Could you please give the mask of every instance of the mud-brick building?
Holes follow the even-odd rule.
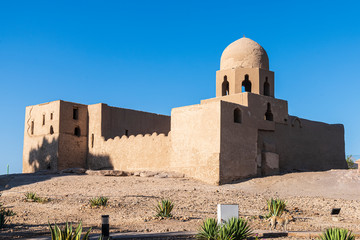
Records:
[[[175,171],[211,184],[221,184],[248,177],[269,175],[285,171],[310,171],[346,168],[344,144],[344,127],[340,124],[329,124],[312,121],[289,115],[287,101],[275,98],[274,86],[275,82],[274,72],[269,70],[269,60],[266,52],[259,44],[248,38],[244,37],[230,44],[224,51],[221,57],[220,68],[216,73],[216,98],[202,100],[200,104],[171,109],[171,116],[167,116],[121,108],[111,107],[102,103],[91,105],[85,105],[61,100],[27,107],[25,121],[23,161],[23,172],[27,173],[42,170],[59,170],[75,167],[81,167],[91,169],[112,169],[128,171]]]

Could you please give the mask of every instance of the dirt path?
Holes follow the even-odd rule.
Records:
[[[11,227],[0,231],[0,237],[9,236],[13,238],[48,234],[47,222],[62,223],[66,221],[77,222],[82,221],[84,226],[93,228],[95,232],[99,232],[101,215],[106,214],[110,215],[111,232],[157,232],[180,231],[197,231],[203,219],[210,217],[216,217],[216,207],[217,203],[230,204],[239,204],[239,216],[247,218],[253,229],[264,230],[268,228],[267,222],[259,217],[266,214],[266,199],[273,197],[280,197],[288,202],[287,208],[297,220],[289,225],[290,231],[321,231],[330,226],[335,226],[347,228],[360,233],[360,176],[353,170],[335,170],[324,172],[293,173],[279,176],[252,179],[238,183],[219,186],[213,186],[189,179],[183,178],[129,177],[112,177],[81,175],[46,175],[32,174],[0,176],[0,190],[2,194],[0,200],[18,214],[11,218]],[[155,214],[154,207],[161,198],[171,199],[175,203],[174,214],[177,219],[157,220],[149,219]],[[109,206],[102,209],[93,209],[88,206],[89,199],[98,196],[109,196]],[[47,197],[51,199],[48,203],[24,202],[24,193],[35,192],[41,197]],[[339,221],[333,221],[329,213],[333,207],[341,207],[341,211]]]

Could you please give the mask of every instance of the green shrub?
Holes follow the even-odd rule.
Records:
[[[201,240],[217,240],[220,228],[220,227],[217,222],[217,220],[212,218],[209,218],[204,221],[200,229],[198,235],[197,233],[197,238]]]
[[[82,238],[81,237],[82,232],[82,225],[81,221],[75,230],[76,231],[73,231],[72,224],[69,225],[67,221],[66,224],[63,230],[59,229],[61,228],[55,224],[52,227],[50,223],[48,223],[49,225],[51,235],[51,239],[54,240],[80,240],[80,237],[81,239],[84,240],[88,240],[89,238],[89,234],[91,230],[91,228],[88,230]]]
[[[37,193],[31,192],[26,192],[25,194],[26,200],[29,200],[36,201],[38,198],[36,194]]]
[[[101,197],[96,197],[89,200],[91,208],[92,207],[99,207],[103,206],[103,207],[107,206],[108,199],[109,198],[105,197],[99,196]]]
[[[352,232],[346,229],[334,228],[330,228],[328,229],[320,235],[318,239],[321,240],[355,240],[355,237],[352,233]]]
[[[348,168],[350,169],[354,169],[356,168],[355,165],[354,161],[352,157],[352,155],[348,155],[347,157],[346,155],[346,160]]]
[[[8,220],[6,217],[6,215],[1,212],[0,213],[0,229],[2,229],[4,227]]]
[[[249,225],[247,221],[241,218],[232,218],[220,226],[218,225],[216,219],[206,219],[200,229],[198,235],[197,233],[197,238],[203,240],[242,240],[252,236],[252,230]]]
[[[171,212],[174,206],[174,205],[170,200],[166,200],[164,199],[160,201],[159,201],[157,206],[156,207],[156,216],[159,217],[172,217],[172,216]]]
[[[237,218],[233,217],[228,220],[223,227],[227,229],[227,232],[229,232],[234,240],[240,240],[245,239],[251,236],[252,236],[252,231],[247,221],[241,218]]]
[[[271,198],[270,200],[267,200],[267,203],[269,212],[267,216],[267,218],[271,217],[272,216],[281,216],[283,213],[285,209],[286,205],[286,201],[279,199],[275,199]]]
[[[49,201],[49,199],[48,198],[44,198],[38,197],[36,193],[34,192],[29,192],[25,193],[25,195],[26,201],[30,201],[34,202],[45,203]]]
[[[7,209],[4,207],[3,208],[3,204],[4,203],[0,202],[0,229],[4,228],[5,224],[9,221],[8,217],[11,216],[17,215],[12,211],[13,210]],[[1,193],[0,196],[1,198]]]

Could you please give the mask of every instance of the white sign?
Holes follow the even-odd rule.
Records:
[[[218,204],[217,207],[217,214],[218,224],[221,224],[229,220],[230,218],[234,217],[238,218],[238,216],[239,208],[237,204]]]

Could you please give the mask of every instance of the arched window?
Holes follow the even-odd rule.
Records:
[[[51,124],[50,129],[50,131],[49,131],[51,135],[54,134],[53,126]]]
[[[264,84],[264,95],[266,96],[270,96],[270,85],[268,81],[268,77],[266,77],[266,80]]]
[[[242,121],[242,114],[240,109],[238,108],[237,107],[234,111],[234,122],[237,123],[241,123]]]
[[[269,102],[267,105],[267,110],[265,114],[264,119],[268,121],[273,121],[273,115],[271,111],[271,106]]]
[[[242,90],[243,88],[242,92],[251,92],[251,83],[249,79],[249,77],[246,73],[245,78],[242,83],[242,88],[243,86]]]
[[[222,96],[229,95],[229,82],[227,81],[227,77],[225,74],[224,79],[224,80],[222,84]]]
[[[81,132],[79,127],[75,127],[74,131],[74,135],[80,137],[81,136]]]

